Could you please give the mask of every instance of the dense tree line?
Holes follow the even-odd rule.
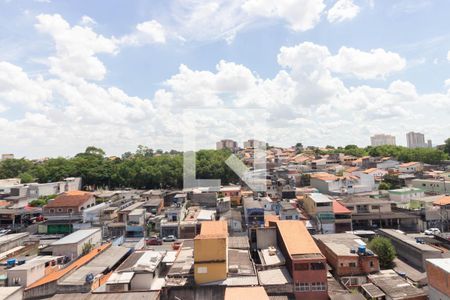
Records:
[[[147,189],[158,188],[181,188],[183,183],[183,157],[182,153],[174,151],[166,152],[159,150],[155,151],[141,145],[135,153],[127,152],[120,157],[106,157],[103,150],[95,147],[89,147],[83,152],[78,154],[71,158],[52,158],[42,162],[34,162],[24,158],[18,159],[11,159],[0,162],[0,178],[7,178],[20,177],[24,183],[35,181],[41,183],[58,181],[68,177],[82,177],[84,186],[97,187],[122,188],[126,187]],[[226,150],[202,150],[197,152],[197,178],[207,179],[214,178],[221,178],[222,184],[226,184],[239,181],[237,177],[226,165],[225,161],[231,153]]]
[[[450,154],[450,139],[446,140],[446,145],[443,149],[429,148],[418,148],[412,149],[400,146],[396,146],[386,145],[384,146],[360,148],[355,145],[349,145],[342,147],[335,148],[331,146],[327,146],[326,150],[322,150],[321,154],[343,153],[347,155],[351,155],[359,157],[365,156],[380,157],[393,157],[403,162],[417,161],[432,164],[438,164],[444,160],[448,159]]]

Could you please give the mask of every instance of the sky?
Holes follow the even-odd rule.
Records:
[[[405,145],[407,131],[421,132],[437,146],[450,136],[450,17],[450,2],[445,0],[154,0],[99,0],[95,1],[63,0],[0,0],[0,153],[13,153],[18,157],[36,158],[73,155],[92,145],[103,148],[108,155],[119,155],[143,145],[156,149],[186,149],[186,139],[196,139],[196,148],[214,148],[216,141],[225,138],[236,139],[240,144],[250,138],[265,139],[270,145],[289,146],[301,142],[305,145],[368,145],[372,134],[383,133],[396,135],[398,145]]]

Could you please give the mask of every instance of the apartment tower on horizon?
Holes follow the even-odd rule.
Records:
[[[432,146],[432,141],[430,140],[429,139],[426,143],[425,141],[425,137],[423,133],[415,132],[410,132],[406,134],[407,143],[407,147],[410,148],[431,148]]]
[[[376,147],[376,146],[391,145],[396,145],[396,137],[391,135],[385,134],[377,134],[371,137],[371,146]]]

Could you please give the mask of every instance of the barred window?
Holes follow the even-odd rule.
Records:
[[[323,282],[315,282],[311,283],[311,291],[326,291],[326,284]]]
[[[305,283],[297,282],[295,284],[295,291],[298,292],[306,292],[310,290],[310,288],[309,283]]]

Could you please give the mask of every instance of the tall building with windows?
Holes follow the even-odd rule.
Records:
[[[376,147],[374,146],[391,145],[396,145],[396,140],[395,136],[390,135],[386,134],[377,134],[371,137],[371,146]]]
[[[425,137],[423,133],[414,132],[410,132],[406,134],[408,148],[426,148],[430,146],[431,144],[431,140],[428,140],[428,142],[425,142]]]
[[[217,150],[228,149],[232,151],[233,152],[235,152],[239,150],[237,142],[233,140],[229,139],[226,139],[216,142],[216,148]]]
[[[249,139],[249,140],[244,142],[244,148],[256,148],[265,149],[267,145],[266,146],[266,142],[253,139]]]

